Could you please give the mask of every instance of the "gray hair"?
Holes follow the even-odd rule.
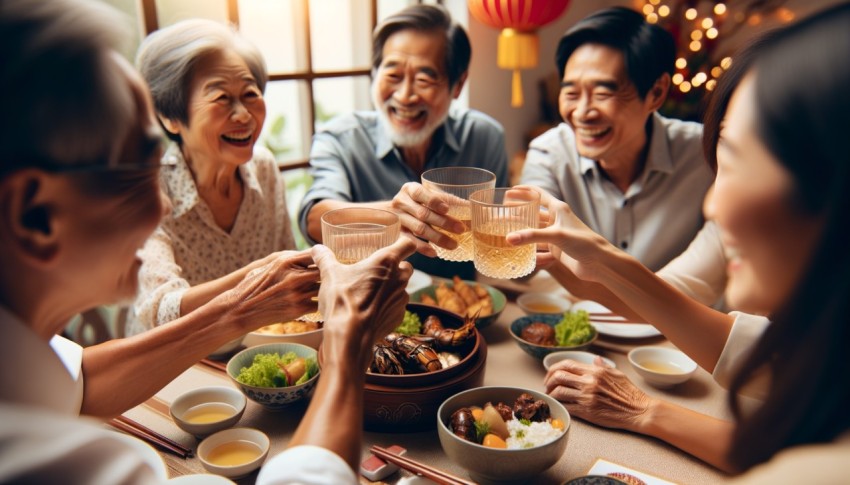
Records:
[[[131,91],[125,80],[126,75],[116,66],[114,48],[127,42],[128,19],[107,5],[89,1],[53,0],[46,2],[34,2],[27,0],[3,0],[0,4],[0,45],[5,46],[0,71],[0,155],[0,174],[6,174],[19,169],[53,164],[76,165],[113,162],[128,129],[137,114]]]
[[[232,49],[244,60],[260,88],[264,92],[268,77],[265,62],[259,50],[232,27],[214,21],[202,19],[191,19],[179,22],[151,33],[142,43],[136,58],[136,64],[150,88],[156,110],[164,118],[188,123],[189,82],[195,66],[199,60],[208,55]],[[179,141],[179,136],[166,132],[172,140]]]

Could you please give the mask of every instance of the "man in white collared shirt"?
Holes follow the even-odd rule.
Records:
[[[658,26],[646,23],[640,13],[618,7],[600,11],[579,22],[561,38],[556,57],[562,80],[559,100],[560,112],[565,122],[545,133],[530,143],[521,183],[540,187],[567,203],[585,224],[653,270],[657,270],[686,249],[703,225],[702,202],[715,176],[704,161],[701,144],[702,128],[701,124],[665,118],[656,112],[667,98],[675,56],[675,48],[672,36]]]

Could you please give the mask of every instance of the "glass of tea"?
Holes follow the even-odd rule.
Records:
[[[339,261],[344,264],[353,264],[368,257],[380,248],[391,245],[398,239],[400,232],[400,222],[398,217],[395,213],[380,209],[360,207],[352,207],[327,211],[321,217],[321,223],[323,244],[332,250]]]
[[[448,215],[462,222],[466,228],[462,234],[451,233],[435,226],[436,230],[450,237],[458,243],[458,247],[452,251],[431,243],[431,245],[436,251],[439,258],[449,261],[473,261],[473,248],[471,228],[471,213],[469,196],[476,191],[495,187],[496,179],[495,174],[487,170],[473,167],[445,167],[428,170],[421,175],[421,182],[424,187],[429,190],[442,192],[448,194],[447,201],[449,208]]]
[[[529,275],[534,269],[536,260],[536,244],[528,244],[515,246],[508,243],[505,238],[509,232],[538,227],[539,194],[533,190],[525,188],[494,188],[476,191],[469,196],[471,207],[471,221],[474,251],[474,267],[482,274],[490,277],[508,279]]]

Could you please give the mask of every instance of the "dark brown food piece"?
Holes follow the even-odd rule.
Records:
[[[550,419],[550,410],[548,404],[542,400],[535,400],[534,397],[527,393],[522,393],[517,399],[513,407],[513,413],[517,419],[525,419],[534,422],[541,422]]]
[[[512,408],[503,402],[500,402],[494,406],[495,408],[502,418],[506,422],[513,419],[513,412]]]
[[[451,415],[451,429],[454,434],[468,441],[476,442],[475,420],[470,409],[465,407],[457,410]]]
[[[533,322],[521,331],[521,338],[524,340],[533,344],[545,346],[555,346],[555,332],[553,327],[541,322]]]

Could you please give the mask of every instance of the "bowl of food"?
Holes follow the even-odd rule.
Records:
[[[410,335],[390,335],[391,341],[385,339],[374,346],[374,358],[366,375],[364,390],[364,428],[370,431],[385,432],[412,432],[434,429],[438,407],[446,398],[460,391],[481,385],[483,381],[487,351],[486,343],[477,330],[473,321],[436,307],[409,302],[404,320],[397,330],[411,331]],[[418,331],[412,316],[422,324]],[[429,332],[437,337],[422,337]]]
[[[268,409],[277,410],[282,409],[309,396],[316,386],[320,372],[317,357],[317,350],[302,344],[284,342],[264,344],[248,348],[238,353],[229,360],[226,367],[228,375],[231,379],[248,398]]]
[[[628,360],[637,373],[648,383],[656,387],[665,388],[687,381],[696,372],[697,364],[684,353],[676,349],[665,347],[647,346],[633,349],[628,353]]]
[[[481,329],[487,327],[495,321],[504,309],[507,301],[505,295],[499,290],[488,285],[460,279],[456,275],[452,281],[443,280],[436,284],[430,285],[413,292],[410,296],[410,301],[441,308],[461,316],[473,317],[477,328]]]
[[[546,314],[533,314],[518,318],[510,324],[510,335],[526,353],[536,358],[541,359],[552,352],[570,350],[585,350],[597,339],[598,333],[589,320],[587,313],[583,311],[572,312],[568,311],[561,315]]]
[[[260,467],[267,457],[270,447],[270,441],[267,435],[258,430],[250,428],[231,428],[213,434],[202,440],[197,449],[197,455],[205,469],[211,473],[224,476],[233,479],[241,478],[251,473]]]
[[[584,351],[558,351],[547,354],[543,359],[543,366],[548,371],[550,367],[559,362],[565,360],[574,360],[581,363],[588,364],[595,364],[595,360],[597,357],[601,357],[604,363],[609,367],[616,368],[616,364],[609,358],[599,356],[593,353]]]
[[[438,410],[437,423],[438,436],[443,450],[452,461],[466,469],[475,481],[515,481],[528,479],[538,475],[558,462],[566,449],[571,419],[568,412],[561,403],[546,394],[527,389],[511,387],[481,387],[461,392],[445,400]]]
[[[251,347],[268,343],[278,343],[285,342],[302,344],[316,349],[320,346],[323,336],[322,322],[308,321],[300,319],[267,325],[245,335],[242,341],[242,345],[246,347]]]
[[[218,431],[234,426],[241,418],[246,406],[246,396],[238,390],[231,387],[219,386],[210,386],[196,389],[183,393],[174,400],[169,408],[169,412],[176,425],[185,431],[199,438],[204,437]]]
[[[571,308],[571,301],[565,297],[550,293],[529,292],[531,293],[525,293],[519,296],[516,301],[519,307],[527,314],[553,314],[562,315]]]

